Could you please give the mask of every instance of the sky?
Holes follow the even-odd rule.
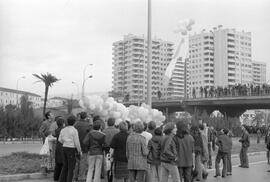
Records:
[[[77,86],[81,88],[84,68],[86,67],[86,75],[94,76],[86,82],[86,92],[106,92],[112,89],[112,43],[121,39],[128,33],[139,35],[147,35],[147,0],[0,0],[0,87],[16,89],[18,80],[18,89],[44,95],[44,85],[36,80],[32,75],[49,72],[61,80],[50,89],[49,96],[62,95],[69,96],[77,94]],[[152,36],[177,43],[180,39],[178,35],[173,32],[179,20],[192,18],[196,21],[192,32],[199,32],[203,29],[209,30],[221,24],[225,28],[235,28],[240,31],[252,32],[252,58],[256,61],[262,61],[267,63],[267,80],[270,80],[270,57],[269,53],[270,43],[270,1],[266,0],[152,0]],[[25,75],[25,79],[19,78]],[[92,66],[85,66],[92,63]],[[72,84],[73,81],[78,85]]]

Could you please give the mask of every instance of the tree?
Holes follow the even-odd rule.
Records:
[[[262,112],[257,112],[256,111],[255,116],[252,122],[253,122],[253,126],[254,124],[256,127],[260,127],[263,123],[264,121],[264,113]]]
[[[56,78],[56,77],[49,73],[45,74],[43,74],[37,75],[39,74],[34,74],[32,75],[38,79],[37,83],[38,82],[43,82],[45,85],[45,91],[44,102],[43,111],[43,115],[45,115],[46,110],[47,96],[48,98],[49,87],[52,87],[54,83],[60,80],[61,79]]]

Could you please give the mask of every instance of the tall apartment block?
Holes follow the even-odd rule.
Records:
[[[211,31],[207,32],[204,30],[200,33],[189,36],[189,68],[188,70],[189,74],[190,90],[195,89],[198,93],[200,86],[207,87],[215,86],[215,87],[219,86],[224,87],[228,86],[232,86],[239,83],[242,84],[247,84],[252,83],[253,78],[252,75],[252,64],[251,41],[251,32],[237,31],[234,29],[223,29],[221,25]]]
[[[253,80],[253,84],[260,85],[264,84],[265,82],[266,84],[266,63],[262,62],[253,62],[252,65],[252,72]]]
[[[147,89],[147,38],[143,36],[139,36],[128,34],[121,40],[113,43],[113,93],[117,93],[118,95],[123,96],[129,94],[129,100],[134,101],[146,101]],[[173,42],[165,41],[160,39],[154,38],[152,41],[152,97],[157,97],[158,91],[161,91],[163,97],[171,94],[170,89],[164,88],[163,83],[163,77],[166,69],[173,56]]]

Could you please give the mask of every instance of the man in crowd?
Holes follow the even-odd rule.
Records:
[[[83,141],[88,132],[90,131],[91,127],[91,126],[88,120],[87,119],[87,113],[85,112],[81,112],[79,115],[80,119],[76,122],[74,126],[77,130],[78,132],[80,144],[82,152],[82,153],[81,157],[77,160],[74,177],[75,181],[78,180],[79,182],[84,181],[86,180],[86,176],[88,168],[88,162],[87,164],[88,156],[88,145],[84,145]]]
[[[242,144],[240,154],[240,165],[239,167],[245,168],[249,168],[249,165],[247,153],[248,147],[250,146],[250,142],[249,135],[247,131],[244,126],[241,127],[242,131],[242,135],[240,140],[238,141]]]
[[[216,175],[213,177],[218,177],[220,176],[220,172],[219,165],[221,158],[223,162],[222,177],[225,178],[227,174],[227,162],[228,154],[231,150],[232,142],[228,135],[225,135],[229,132],[228,131],[227,129],[222,129],[224,130],[221,130],[216,142],[216,144],[218,147],[218,152],[216,158],[215,165],[216,171]]]

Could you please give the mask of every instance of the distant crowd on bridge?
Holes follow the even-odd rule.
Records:
[[[220,87],[221,86],[216,87],[212,86],[210,88],[206,86],[204,87],[201,86],[199,89],[199,95],[196,94],[196,90],[197,89],[193,88],[192,93],[192,98],[209,98],[228,97],[248,96],[263,96],[270,95],[270,85],[268,84],[259,85],[247,84],[238,84],[234,86]]]

